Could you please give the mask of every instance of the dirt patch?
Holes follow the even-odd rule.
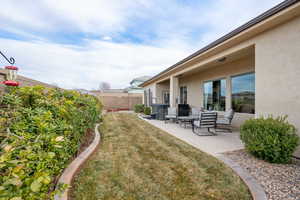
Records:
[[[74,159],[81,153],[93,142],[95,135],[94,130],[92,129],[88,129],[83,137],[82,142],[81,140],[81,144],[78,150],[75,158]]]

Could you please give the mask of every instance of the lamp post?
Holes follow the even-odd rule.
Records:
[[[7,69],[7,74],[6,79],[8,79],[0,83],[7,85],[8,86],[19,86],[19,82],[17,82],[17,75],[18,67],[14,66],[13,66],[15,62],[14,58],[12,57],[11,57],[8,59],[0,50],[0,53],[5,59],[9,64],[11,64],[10,66],[6,66],[5,69],[6,71]]]

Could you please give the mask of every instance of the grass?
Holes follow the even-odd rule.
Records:
[[[102,134],[102,142],[98,150],[85,165],[75,179],[72,187],[71,194],[72,199],[85,200],[176,200],[250,200],[251,196],[247,188],[237,175],[230,169],[213,157],[166,133],[139,119],[133,114],[126,114],[107,114],[104,118],[104,122],[100,130]]]

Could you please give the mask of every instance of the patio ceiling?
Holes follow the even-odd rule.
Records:
[[[189,76],[193,74],[198,73],[202,71],[209,70],[207,69],[218,67],[235,61],[238,60],[248,57],[253,57],[254,59],[255,53],[255,45],[248,47],[235,52],[218,58],[210,62],[196,67],[188,71],[182,72],[183,73],[178,72],[176,75],[176,77],[180,77],[181,78],[185,76]]]

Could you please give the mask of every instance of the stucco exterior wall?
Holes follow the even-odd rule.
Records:
[[[256,104],[257,116],[261,115],[265,116],[271,114],[275,116],[282,115],[287,115],[290,122],[295,125],[300,131],[300,17],[299,17],[291,21],[261,35],[256,38],[256,46],[255,50],[256,54],[256,93]]]
[[[157,96],[156,89],[156,83],[152,83],[154,84],[151,84],[144,88],[145,92],[146,91],[150,90],[152,93],[152,103],[156,103],[156,94]],[[144,94],[143,97],[143,104],[145,104]]]

